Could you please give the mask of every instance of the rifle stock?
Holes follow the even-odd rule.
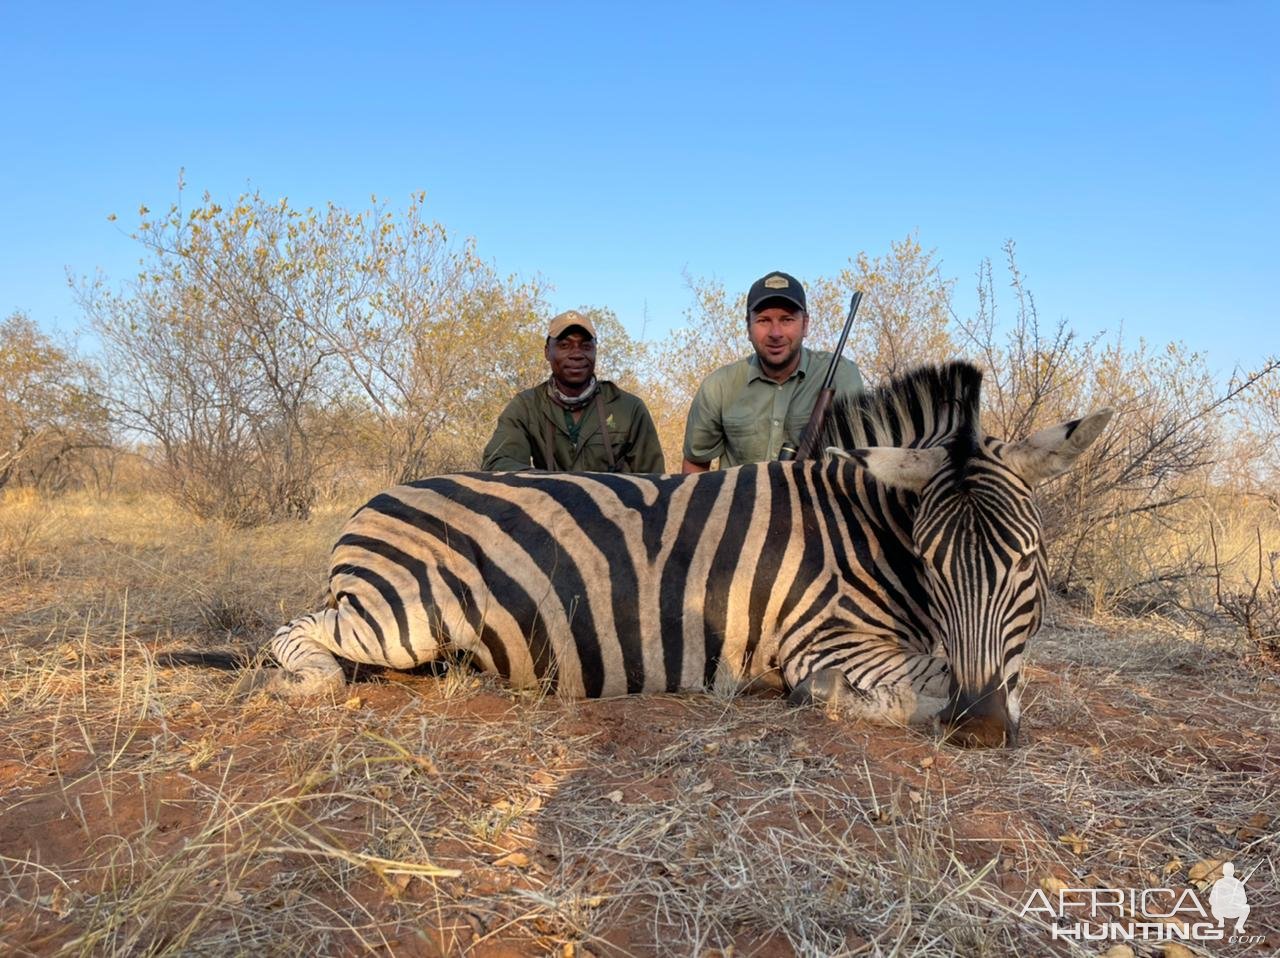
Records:
[[[821,390],[816,400],[809,420],[806,425],[796,451],[795,457],[798,461],[814,458],[815,448],[820,438],[830,406],[834,398],[834,387],[826,387]]]

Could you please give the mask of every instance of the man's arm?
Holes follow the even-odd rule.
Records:
[[[510,401],[499,417],[494,433],[484,450],[480,468],[485,471],[498,471],[503,472],[533,469],[531,444],[525,422],[529,412],[526,405],[517,397]]]
[[[718,392],[709,381],[704,381],[695,396],[686,420],[681,471],[684,475],[709,471],[711,462],[722,455],[725,445],[725,438],[721,417],[721,404]]]

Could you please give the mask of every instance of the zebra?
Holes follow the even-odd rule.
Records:
[[[335,657],[403,670],[458,653],[517,688],[541,688],[565,699],[701,689],[733,689],[774,681],[794,704],[819,704],[874,723],[944,723],[976,744],[1017,743],[1025,645],[1040,626],[1047,573],[1033,485],[1065,471],[1105,428],[1110,409],[1041,430],[1014,444],[985,435],[979,429],[981,371],[964,362],[921,368],[836,406],[827,424],[822,460],[760,463],[686,476],[519,472],[448,474],[400,485],[376,495],[349,519],[332,550],[326,607],[281,626],[269,647],[282,670],[270,683],[302,696],[343,687],[345,676]]]

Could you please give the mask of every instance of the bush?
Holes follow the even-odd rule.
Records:
[[[109,445],[106,413],[99,396],[95,372],[90,364],[80,359],[70,347],[60,346],[38,329],[25,313],[16,312],[0,323],[0,490],[10,483],[59,490],[80,480],[92,460],[93,453]]]

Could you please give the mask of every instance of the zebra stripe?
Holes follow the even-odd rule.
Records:
[[[691,476],[536,473],[448,475],[399,486],[374,497],[349,520],[332,552],[329,607],[281,627],[271,645],[278,662],[308,691],[340,681],[332,656],[402,669],[458,652],[520,687],[543,687],[567,698],[734,686],[777,673],[797,701],[843,697],[855,713],[885,722],[996,716],[1010,738],[1016,733],[1022,652],[1039,624],[1045,581],[1039,516],[1030,493],[1035,481],[1068,465],[1099,432],[1109,412],[1041,432],[1017,445],[982,436],[977,429],[979,374],[971,366],[925,368],[836,410],[827,437],[839,454],[821,462],[756,464]]]

